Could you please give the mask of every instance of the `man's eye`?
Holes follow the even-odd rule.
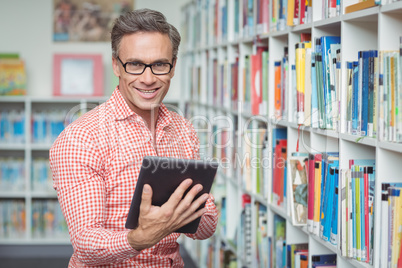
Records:
[[[138,62],[128,62],[127,65],[129,65],[131,67],[139,67],[143,66],[143,64]]]
[[[156,67],[163,67],[167,64],[165,63],[154,63],[153,65]]]

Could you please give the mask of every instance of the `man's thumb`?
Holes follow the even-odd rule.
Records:
[[[148,211],[150,208],[152,204],[152,189],[149,184],[145,184],[143,187],[142,198],[140,209],[144,211]]]

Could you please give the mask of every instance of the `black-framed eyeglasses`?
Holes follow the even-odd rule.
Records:
[[[147,64],[139,62],[129,62],[123,63],[119,57],[116,58],[120,61],[120,62],[124,68],[126,73],[132,74],[135,75],[140,75],[144,72],[147,67],[149,67],[154,75],[164,75],[170,73],[170,72],[173,67],[173,65],[169,63],[157,62],[158,63]]]

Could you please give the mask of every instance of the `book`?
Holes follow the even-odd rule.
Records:
[[[323,94],[323,98],[326,116],[325,119],[325,129],[333,129],[334,127],[333,121],[332,102],[335,101],[333,92],[331,92],[331,85],[330,81],[331,73],[331,66],[332,62],[331,53],[331,45],[336,44],[340,45],[341,41],[340,36],[321,36],[321,50],[322,62]]]
[[[310,47],[306,48],[305,51],[305,92],[304,119],[304,124],[305,126],[309,126],[311,125],[312,113],[312,107],[311,103],[312,99],[312,70],[311,65],[312,51],[311,44],[310,42]]]
[[[307,167],[308,175],[308,207],[307,212],[308,210],[307,223],[307,230],[311,233],[313,232],[314,212],[314,186],[315,182],[314,178],[315,172],[315,163],[314,158],[315,160],[315,154],[311,153],[309,153],[308,164],[308,169]]]
[[[307,208],[308,178],[307,174],[308,158],[308,153],[292,153],[288,160],[288,165],[290,169],[290,176],[289,187],[290,191],[289,196],[290,206],[291,210],[292,224],[296,226],[303,225],[307,225]]]
[[[272,150],[273,154],[272,158],[273,162],[272,177],[272,192],[273,204],[277,206],[282,208],[286,208],[285,183],[286,156],[287,138],[287,130],[284,128],[275,128],[272,132],[272,136],[273,148]]]
[[[26,95],[27,83],[27,77],[25,67],[25,62],[14,54],[2,54],[0,57],[0,95]]]
[[[330,240],[331,244],[336,245],[338,244],[338,207],[339,199],[338,201],[339,187],[338,189],[339,183],[339,169],[340,168],[336,167],[334,169],[330,169],[334,171],[333,182],[334,185],[333,190],[333,195],[334,193],[333,200],[332,216],[331,219]]]
[[[352,134],[352,120],[353,94],[353,62],[348,61],[346,64],[347,79],[346,86],[347,93],[346,94],[346,125],[345,129],[348,134]]]
[[[336,263],[337,255],[335,254],[324,254],[320,255],[312,255],[311,257],[312,263],[312,267],[320,267],[316,265],[335,265],[336,267]]]
[[[297,99],[296,103],[297,109],[297,116],[295,121],[299,124],[304,124],[305,118],[304,119],[305,101],[305,76],[306,62],[305,64],[306,56],[306,48],[311,48],[311,42],[300,42],[295,45],[296,52],[295,50],[296,56],[295,63],[296,69],[296,85],[297,95],[296,93]]]
[[[275,74],[274,83],[275,87],[274,94],[274,116],[278,119],[280,119],[282,115],[282,96],[281,77],[281,61],[275,61],[274,64],[274,76]]]
[[[389,246],[391,241],[389,239],[389,207],[390,203],[389,194],[389,189],[396,188],[402,188],[402,183],[398,183],[384,182],[381,186],[381,238],[380,263],[381,267],[388,267],[389,257],[388,259],[389,253]]]
[[[319,236],[320,230],[320,210],[321,190],[322,168],[322,154],[316,154],[314,159],[315,163],[314,165],[315,169],[314,182],[314,209],[313,228],[313,234]]]
[[[287,263],[283,261],[283,253],[286,253],[286,249],[284,252],[284,244],[286,247],[286,221],[280,216],[276,214],[274,214],[273,225],[273,242],[274,248],[273,253],[274,251],[272,262],[272,267],[282,267]]]
[[[318,108],[317,83],[316,62],[315,63],[316,56],[315,52],[311,52],[311,124],[310,124],[312,128],[318,128],[319,119],[318,118]]]
[[[365,1],[356,3],[345,7],[345,14],[351,13],[354,12],[365,9],[372,7],[373,7],[378,4],[374,1],[376,0],[367,0]]]

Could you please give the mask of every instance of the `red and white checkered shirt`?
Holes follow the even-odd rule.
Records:
[[[199,158],[199,141],[191,124],[181,116],[168,110],[164,105],[160,106],[157,123],[155,148],[152,135],[141,117],[131,110],[117,88],[110,99],[84,115],[72,123],[61,133],[50,150],[50,163],[54,184],[63,213],[67,222],[74,253],[70,260],[69,267],[183,267],[184,263],[180,255],[177,240],[180,233],[172,233],[151,248],[140,251],[135,250],[128,244],[127,235],[130,230],[125,229],[125,224],[143,157],[147,155],[153,155],[189,159]],[[188,236],[194,239],[205,239],[213,235],[219,217],[211,195],[206,204],[207,212],[203,215],[197,232]]]

